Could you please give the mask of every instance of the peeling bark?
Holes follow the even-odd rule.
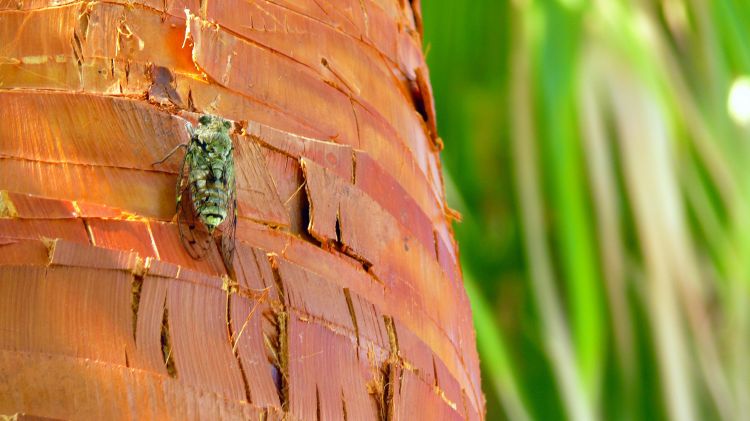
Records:
[[[434,102],[421,46],[422,19],[418,1],[366,0],[280,0],[212,2],[200,0],[81,1],[0,0],[0,105],[6,121],[0,128],[0,327],[0,401],[0,412],[63,419],[482,419],[485,410],[468,300],[464,291],[442,183]],[[181,245],[176,225],[174,187],[181,160],[173,158],[156,167],[150,165],[188,137],[184,127],[205,112],[233,120],[238,200],[237,249],[228,268],[214,244],[203,260],[193,260]]]

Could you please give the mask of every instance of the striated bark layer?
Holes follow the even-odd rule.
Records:
[[[393,0],[126,1],[0,0],[0,238],[0,414],[20,413],[55,419],[482,419],[484,414],[474,333],[445,203],[432,96],[421,46],[419,9],[409,2]],[[174,188],[180,163],[177,157],[156,168],[150,165],[188,137],[184,125],[204,112],[233,120],[238,199],[237,251],[229,269],[215,248],[201,261],[191,259],[181,245],[174,220]]]

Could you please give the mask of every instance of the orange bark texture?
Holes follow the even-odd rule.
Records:
[[[0,413],[59,419],[264,419],[337,420],[483,419],[484,410],[474,332],[445,200],[429,74],[423,57],[419,1],[401,0],[139,0],[132,1],[0,0],[0,397]],[[238,204],[237,249],[229,269],[214,246],[204,260],[193,260],[181,245],[175,220],[175,186],[182,153],[158,166],[151,165],[189,137],[184,125],[206,112],[233,120]]]

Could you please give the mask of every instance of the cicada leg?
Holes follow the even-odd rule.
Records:
[[[185,143],[183,144],[179,144],[166,154],[162,159],[151,164],[152,166],[156,166],[161,164],[163,163],[171,157],[178,149],[183,148],[187,148],[189,144]]]

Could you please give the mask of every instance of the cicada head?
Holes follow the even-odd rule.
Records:
[[[199,125],[208,131],[215,132],[219,132],[228,133],[229,129],[231,129],[232,125],[231,121],[226,120],[220,117],[206,114],[199,117]]]
[[[209,159],[223,161],[228,160],[231,155],[232,147],[232,142],[229,136],[229,131],[232,126],[231,122],[220,117],[209,115],[202,115],[199,120],[200,125],[195,131],[195,135],[206,153]]]

